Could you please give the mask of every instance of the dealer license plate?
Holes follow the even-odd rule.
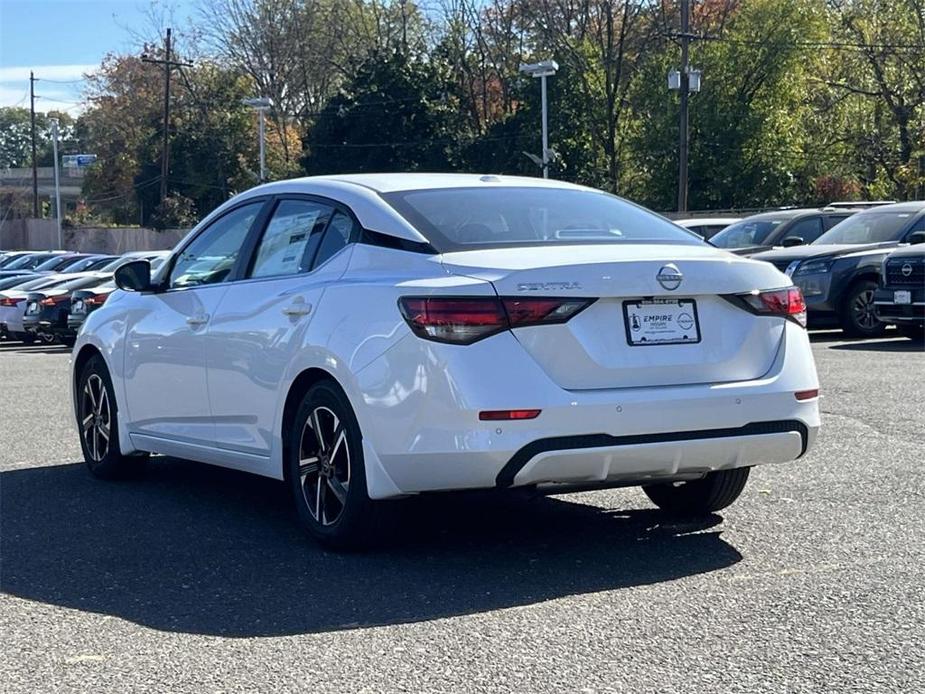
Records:
[[[75,300],[71,308],[71,314],[80,314],[84,313],[85,308],[82,300]]]
[[[894,292],[894,304],[911,304],[911,291],[907,290],[898,290]]]
[[[623,301],[623,308],[628,345],[635,346],[682,344],[696,344],[701,340],[696,303],[694,299],[653,299],[649,300]]]

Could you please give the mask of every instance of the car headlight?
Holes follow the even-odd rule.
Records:
[[[793,277],[805,275],[828,273],[835,261],[831,259],[825,260],[811,260],[798,265],[798,266],[792,274]]]

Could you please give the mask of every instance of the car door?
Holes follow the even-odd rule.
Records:
[[[249,469],[266,465],[274,438],[274,422],[279,395],[288,366],[296,352],[304,348],[308,328],[325,288],[340,278],[346,269],[349,255],[347,248],[357,236],[359,228],[349,211],[321,198],[293,198],[279,199],[265,228],[257,236],[244,280],[231,285],[222,299],[208,333],[208,383],[218,445],[239,455],[238,466]]]
[[[244,244],[266,201],[256,201],[234,208],[203,229],[174,258],[165,279],[166,287],[160,291],[132,296],[133,307],[129,310],[124,361],[126,403],[131,435],[150,438],[142,447],[165,453],[195,457],[177,446],[211,446],[214,438],[206,381],[206,331],[241,257]]]

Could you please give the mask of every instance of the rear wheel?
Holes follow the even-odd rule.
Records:
[[[848,335],[868,338],[882,336],[887,326],[879,320],[875,314],[874,295],[877,288],[877,283],[870,280],[861,280],[851,287],[843,300],[840,315],[840,320],[843,331]]]
[[[123,456],[120,450],[118,434],[118,410],[111,381],[104,361],[99,355],[89,359],[79,375],[77,385],[77,415],[81,446],[85,461],[93,475],[107,479],[124,477],[138,470],[147,456]]]
[[[330,547],[341,549],[357,548],[366,545],[374,539],[380,505],[370,499],[367,490],[361,431],[346,395],[331,381],[323,381],[312,386],[304,396],[289,435],[287,469],[289,481],[302,527],[312,537]]]
[[[708,514],[722,509],[732,504],[742,492],[749,476],[750,468],[746,467],[708,473],[704,478],[690,481],[645,485],[642,488],[651,501],[664,511],[675,514]]]

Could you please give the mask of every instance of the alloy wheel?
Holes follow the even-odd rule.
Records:
[[[856,324],[860,327],[866,330],[871,330],[877,327],[879,321],[874,312],[874,289],[866,289],[856,296],[852,305],[852,310]]]
[[[105,457],[109,450],[112,420],[108,393],[101,377],[97,373],[92,373],[85,383],[81,400],[81,427],[88,454],[94,462],[99,462]]]
[[[325,526],[334,524],[344,512],[350,480],[351,463],[345,423],[328,407],[319,406],[312,411],[305,424],[300,438],[299,453],[299,468],[300,484],[305,501],[314,520]]]

